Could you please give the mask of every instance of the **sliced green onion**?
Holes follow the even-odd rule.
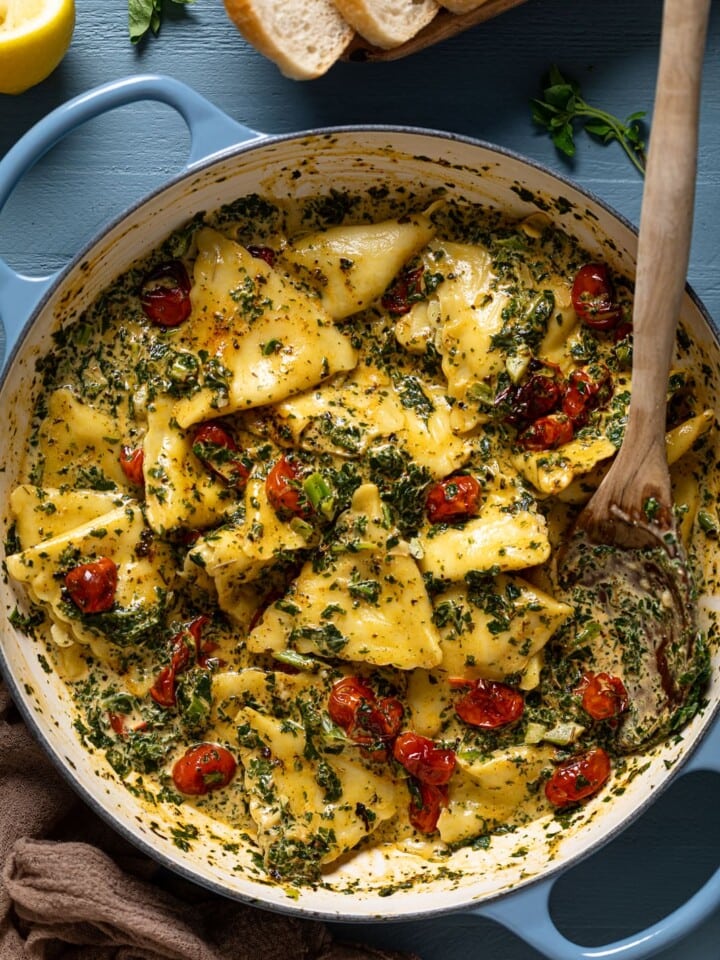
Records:
[[[542,742],[547,732],[547,728],[542,724],[534,722],[530,722],[527,727],[524,740],[525,744],[532,745]]]
[[[290,526],[293,531],[307,540],[312,535],[313,531],[312,525],[300,517],[293,517],[290,521]]]
[[[282,663],[294,667],[302,672],[317,673],[320,669],[322,665],[318,660],[293,650],[287,650],[272,652],[272,658]]]
[[[596,637],[600,634],[601,630],[600,624],[595,621],[588,621],[577,633],[574,640],[574,646],[578,648]]]
[[[566,746],[577,741],[586,728],[578,723],[572,722],[568,722],[559,724],[544,734],[543,740],[557,746]]]
[[[318,472],[314,472],[307,477],[303,483],[303,488],[304,492],[314,509],[330,521],[333,518],[335,510],[335,499],[333,490],[322,475]]]

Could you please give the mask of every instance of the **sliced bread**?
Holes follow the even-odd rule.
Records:
[[[439,9],[439,4],[434,0],[335,0],[336,6],[342,16],[365,40],[379,47],[387,49],[400,45],[412,37],[434,18]]]
[[[274,61],[284,75],[294,79],[311,79],[325,73],[339,58],[353,37],[353,28],[342,16],[332,0],[224,0],[227,13],[246,40],[265,56]]]

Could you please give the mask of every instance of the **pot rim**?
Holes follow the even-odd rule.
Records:
[[[12,673],[3,648],[0,643],[0,670],[21,716],[61,776],[81,800],[125,839],[165,869],[221,896],[280,913],[336,923],[368,924],[392,918],[402,921],[435,917],[476,909],[511,898],[515,892],[549,884],[615,839],[642,815],[681,776],[688,762],[718,722],[720,699],[703,716],[699,735],[682,752],[672,771],[605,834],[584,845],[582,849],[559,861],[547,864],[538,875],[529,877],[512,887],[474,897],[464,888],[457,890],[458,903],[398,912],[390,910],[381,915],[344,915],[310,907],[290,900],[279,902],[265,900],[241,891],[231,890],[208,877],[200,876],[183,862],[175,861],[119,820],[73,774],[71,766],[54,748]],[[407,125],[369,124],[350,124],[315,128],[280,134],[260,134],[259,138],[231,145],[188,166],[142,196],[97,229],[76,255],[51,278],[23,324],[0,373],[0,391],[26,337],[48,302],[64,284],[69,276],[112,231],[134,216],[147,204],[187,180],[205,173],[216,165],[280,143],[367,133],[410,135],[460,143],[516,162],[556,181],[602,210],[636,237],[639,230],[632,222],[608,203],[570,177],[520,153],[477,138],[436,129]],[[720,328],[688,282],[684,290],[720,347]]]
[[[321,127],[280,134],[260,133],[258,138],[231,145],[184,168],[113,216],[94,232],[75,256],[53,276],[31,311],[6,358],[0,373],[0,389],[4,382],[15,355],[27,332],[46,303],[77,265],[87,259],[90,252],[110,232],[148,203],[189,178],[204,173],[217,163],[282,142],[312,138],[321,139],[341,134],[374,133],[396,133],[406,135],[425,136],[481,148],[529,167],[558,181],[601,208],[637,237],[639,228],[612,205],[564,173],[560,173],[524,154],[482,139],[433,128],[396,124],[349,124]],[[720,320],[716,323],[690,283],[685,284],[685,292],[720,342]]]

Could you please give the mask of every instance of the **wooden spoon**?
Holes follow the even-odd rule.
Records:
[[[632,386],[627,428],[621,449],[597,491],[578,518],[558,576],[581,611],[581,616],[600,624],[602,630],[577,654],[597,671],[621,676],[629,696],[629,706],[618,729],[617,742],[620,749],[635,750],[668,733],[675,715],[689,695],[696,670],[696,600],[684,550],[677,535],[665,445],[667,384],[688,263],[694,201],[701,75],[710,0],[665,0],[657,87],[641,214],[633,318],[634,332]]]

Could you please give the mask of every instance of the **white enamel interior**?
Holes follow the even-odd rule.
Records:
[[[521,218],[542,206],[595,255],[632,276],[636,241],[632,230],[600,204],[549,173],[489,147],[432,133],[372,128],[271,139],[226,154],[162,190],[120,220],[75,263],[38,312],[17,351],[0,392],[0,402],[6,421],[0,488],[4,530],[7,526],[9,491],[17,484],[35,388],[35,360],[52,347],[51,334],[61,319],[79,313],[116,276],[199,210],[210,210],[252,191],[276,196],[321,194],[331,188],[357,191],[387,181],[403,187],[409,197],[443,185],[451,194],[502,208]],[[238,843],[234,833],[196,818],[201,836],[184,852],[171,837],[172,823],[162,809],[148,810],[118,782],[99,756],[89,754],[79,743],[72,727],[72,713],[63,685],[43,670],[37,646],[4,622],[0,644],[7,677],[37,735],[84,797],[123,834],[174,870],[218,892],[278,909],[339,920],[411,917],[476,904],[558,870],[597,847],[624,826],[657,794],[707,727],[718,698],[719,664],[714,665],[711,707],[675,742],[651,755],[647,771],[628,782],[624,794],[592,803],[572,829],[558,833],[552,821],[539,821],[525,829],[493,839],[488,850],[462,850],[434,864],[406,854],[376,851],[348,858],[318,888],[291,894],[265,880],[251,861],[251,851],[240,842],[239,852],[228,853],[223,842]],[[698,378],[706,403],[716,405],[714,390],[718,375],[718,348],[711,328],[693,297],[686,295],[681,316],[699,345],[698,354],[713,374]],[[9,615],[19,600],[9,584],[1,583],[1,602]],[[388,898],[387,888],[408,884]],[[706,601],[720,607],[720,597]],[[526,856],[512,856],[524,847]]]

